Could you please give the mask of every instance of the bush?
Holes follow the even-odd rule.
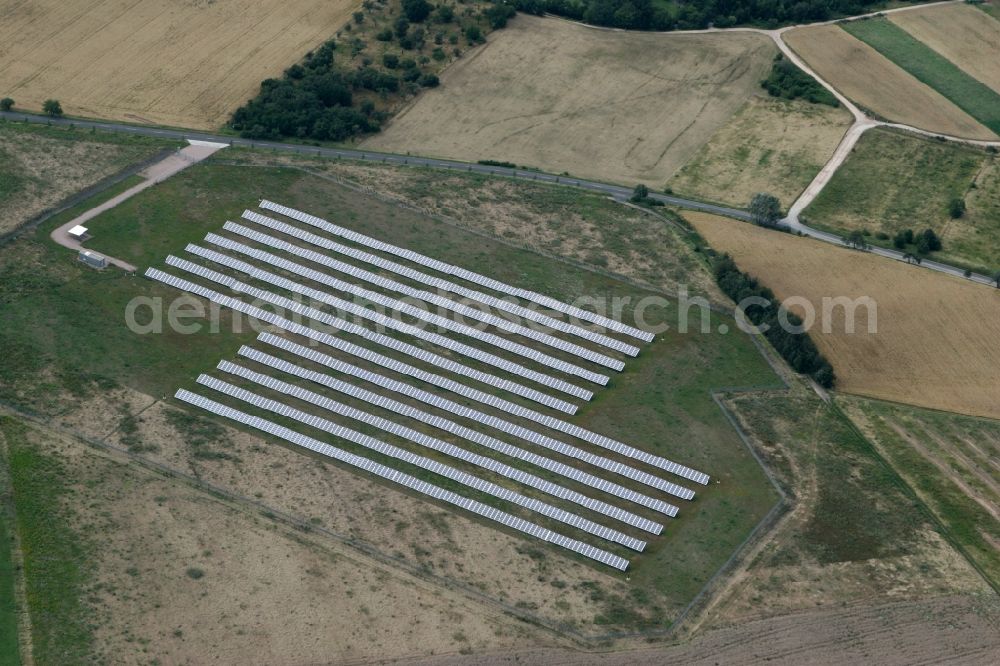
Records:
[[[405,15],[408,20],[415,23],[423,22],[430,14],[432,7],[426,0],[402,0],[402,8]]]
[[[427,73],[420,77],[419,82],[421,86],[431,88],[439,86],[439,80],[438,76],[432,73]]]
[[[826,89],[813,78],[800,69],[793,63],[784,59],[779,53],[773,62],[772,69],[767,79],[761,81],[761,85],[771,96],[787,99],[804,99],[812,103],[821,104],[838,107],[839,103],[835,96]]]
[[[399,57],[395,54],[387,53],[383,55],[382,61],[384,66],[390,69],[396,69],[399,64]]]
[[[389,28],[385,28],[376,34],[376,39],[380,41],[387,42],[391,41],[393,36],[393,31]]]
[[[966,212],[966,205],[964,199],[960,197],[954,197],[949,203],[949,214],[951,218],[956,219],[962,218]]]
[[[197,580],[203,578],[204,574],[203,570],[195,567],[191,567],[186,570],[186,574],[192,579]]]
[[[63,111],[60,102],[54,99],[47,99],[43,104],[43,112],[47,115],[53,117],[59,117],[63,115]]]
[[[4,97],[6,98],[0,99],[0,111],[10,111],[13,106],[15,102],[12,98],[8,97]]]
[[[439,23],[445,24],[449,23],[453,20],[454,16],[453,8],[449,5],[442,4],[437,9],[435,15],[435,20]]]
[[[484,40],[481,30],[478,25],[473,24],[466,27],[464,31],[464,34],[467,40],[471,44],[477,44]]]

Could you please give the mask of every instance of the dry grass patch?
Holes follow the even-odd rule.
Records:
[[[1000,333],[1000,291],[879,257],[706,214],[688,213],[684,215],[717,251],[730,253],[741,269],[757,277],[783,299],[794,295],[806,298],[821,314],[823,297],[869,297],[877,303],[877,333],[868,334],[868,314],[864,308],[858,308],[854,334],[845,333],[844,308],[837,308],[829,319],[831,333],[812,332],[817,345],[835,367],[839,388],[846,392],[973,415],[1000,417],[1000,384],[995,380],[1000,370],[1000,351],[994,341]]]
[[[505,30],[493,33],[485,47],[449,68],[442,77],[442,88],[427,92],[399,115],[383,133],[365,142],[371,148],[401,152],[411,151],[464,160],[496,159],[584,177],[631,184],[642,182],[658,188],[703,145],[745,102],[768,71],[775,47],[765,36],[753,34],[701,35],[670,35],[599,30],[555,19],[518,16]]]
[[[835,24],[794,29],[783,34],[783,40],[823,78],[849,98],[881,117],[927,130],[974,139],[997,139],[996,135],[939,93],[919,81],[866,44],[855,38]]]
[[[5,123],[0,126],[0,234],[13,230],[71,195],[152,155],[169,144],[137,137],[122,137],[70,130],[29,127]]]
[[[755,95],[726,125],[721,128],[668,183],[675,193],[745,207],[756,192],[769,191],[787,205],[795,199],[830,158],[850,124],[852,118],[846,110],[799,101],[789,101]]]
[[[890,14],[890,20],[967,73],[1000,93],[1000,21],[990,19],[974,6],[962,4],[924,7],[917,10]]]
[[[234,109],[255,94],[262,79],[274,77],[336,31],[360,4],[352,0],[291,0],[284,2],[265,0],[170,0],[114,1],[85,6],[52,0],[26,3],[6,0],[0,4],[0,93],[14,98],[21,109],[40,110],[45,98],[58,98],[67,114],[208,129],[222,125]]]
[[[165,663],[202,663],[207,660],[222,664],[270,663],[369,662],[409,656],[470,650],[494,650],[530,642],[549,643],[534,629],[452,591],[377,562],[333,540],[295,530],[239,506],[226,504],[181,481],[163,477],[116,456],[100,453],[58,432],[30,429],[31,444],[43,454],[62,461],[70,506],[77,525],[96,535],[87,568],[86,599],[94,629],[94,648],[102,663],[144,663],[152,654]]]
[[[457,175],[430,169],[372,166],[361,163],[266,156],[246,151],[220,156],[217,161],[235,161],[242,164],[293,164],[307,168],[310,172],[374,194],[382,200],[413,208],[468,230],[490,236],[508,244],[588,266],[653,289],[674,294],[682,287],[719,303],[726,300],[706,270],[704,257],[697,253],[691,233],[672,222],[671,213],[660,210],[653,214],[623,205],[601,195],[558,186],[487,177],[473,173]]]

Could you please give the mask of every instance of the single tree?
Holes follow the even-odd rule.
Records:
[[[962,218],[966,212],[966,205],[964,199],[960,197],[954,197],[949,204],[949,213],[952,219],[957,219]]]
[[[648,187],[643,184],[637,184],[634,189],[630,200],[634,203],[641,203],[647,200],[649,196],[649,192]]]
[[[997,271],[993,276],[993,280],[997,288],[1000,289],[1000,271]]]
[[[408,20],[415,23],[423,22],[429,15],[433,8],[427,0],[402,0],[402,9]]]
[[[755,224],[762,226],[774,226],[781,217],[781,208],[779,200],[773,195],[766,193],[759,193],[754,195],[750,203],[749,211]]]
[[[12,98],[8,97],[4,97],[6,98],[0,99],[0,111],[10,111],[13,106],[15,102]]]
[[[867,244],[863,232],[859,230],[853,230],[845,240],[848,245],[856,249],[867,249]]]
[[[919,235],[916,240],[916,248],[919,255],[926,255],[932,252],[938,251],[943,247],[940,239],[932,229],[927,229]]]
[[[900,231],[894,236],[893,240],[893,244],[895,248],[901,250],[905,248],[908,243],[907,237],[912,238],[912,233],[911,229],[906,231]],[[909,231],[909,234],[906,232]]]
[[[47,115],[53,117],[58,117],[63,115],[63,111],[60,102],[54,99],[47,99],[43,104],[43,112]]]

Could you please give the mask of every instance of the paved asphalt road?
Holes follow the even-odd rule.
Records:
[[[470,172],[566,185],[601,193],[620,199],[627,199],[632,193],[631,188],[582,179],[539,172],[440,159],[347,149],[315,147],[288,143],[251,140],[190,130],[179,130],[117,123],[64,118],[55,118],[18,112],[0,112],[0,118],[13,121],[99,129],[105,131],[182,140],[188,139],[217,142],[260,149],[326,157],[348,159],[380,163],[421,166]],[[747,211],[651,192],[651,197],[670,205],[717,214],[746,221],[751,220]],[[798,223],[792,231],[823,241],[843,246],[846,242],[843,237]],[[920,266],[958,277],[965,277],[963,269],[924,259]],[[876,255],[905,262],[903,253],[889,249],[873,247],[868,250]],[[968,279],[983,284],[993,284],[992,277],[973,273]]]

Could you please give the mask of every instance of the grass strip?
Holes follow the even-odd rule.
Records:
[[[883,17],[842,23],[841,27],[856,38],[866,43],[900,67],[941,94],[992,131],[1000,133],[1000,95],[987,86],[963,71],[954,64],[898,26]]]

